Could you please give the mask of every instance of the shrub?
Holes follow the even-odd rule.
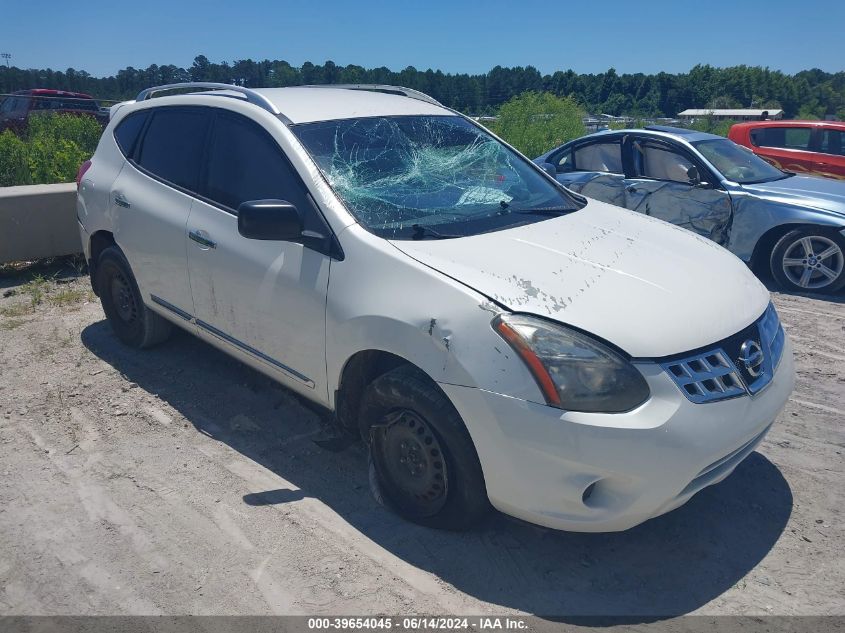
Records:
[[[526,92],[510,100],[500,108],[498,119],[490,125],[491,130],[528,157],[533,158],[572,139],[583,136],[586,132],[583,122],[584,112],[572,97],[558,97],[550,93]]]
[[[690,125],[690,128],[699,131],[727,137],[730,129],[737,121],[731,120],[721,120],[711,116],[705,116],[705,117],[697,119]]]
[[[26,130],[20,138],[9,130],[0,134],[0,186],[72,182],[75,178],[79,165],[92,156],[102,132],[99,122],[92,117],[67,114],[46,113],[30,116]]]
[[[0,134],[0,186],[8,186],[28,184],[32,183],[28,162],[28,149],[25,142],[9,129]]]

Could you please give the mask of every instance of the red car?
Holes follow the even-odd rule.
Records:
[[[104,126],[108,120],[108,114],[101,112],[99,104],[95,99],[88,94],[48,89],[31,89],[15,92],[5,98],[0,105],[0,131],[7,129],[20,129],[25,127],[28,118],[32,112],[47,112],[68,113],[92,116],[98,119]]]
[[[748,148],[778,168],[790,172],[828,177],[845,180],[845,122],[782,120],[772,121],[767,120],[741,123],[731,126],[728,137],[735,142]]]

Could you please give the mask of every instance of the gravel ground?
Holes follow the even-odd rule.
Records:
[[[0,614],[286,614],[529,613],[547,616],[605,615],[730,614],[845,614],[845,551],[843,464],[845,396],[845,306],[841,300],[775,294],[775,302],[796,348],[798,380],[794,395],[764,443],[725,481],[700,493],[685,507],[624,533],[600,535],[551,532],[494,515],[476,531],[460,534],[436,532],[402,522],[377,504],[369,492],[364,453],[359,446],[329,454],[312,443],[326,427],[320,416],[296,396],[189,335],[179,333],[163,346],[143,353],[124,348],[114,339],[85,278],[67,272],[52,279],[30,281],[31,273],[1,279],[0,328]]]

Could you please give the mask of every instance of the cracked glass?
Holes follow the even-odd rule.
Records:
[[[458,237],[544,219],[543,213],[575,211],[582,205],[538,171],[535,166],[477,126],[459,116],[395,116],[336,120],[295,126],[293,130],[310,154],[333,189],[360,223],[376,234],[393,239]]]

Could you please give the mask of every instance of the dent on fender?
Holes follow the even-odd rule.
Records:
[[[762,199],[755,196],[732,192],[733,210],[733,220],[731,233],[727,248],[741,259],[747,262],[751,260],[755,247],[762,236],[768,231],[779,226],[794,224],[805,224],[826,225],[834,227],[843,227],[843,218],[822,210],[801,207],[771,199]]]

